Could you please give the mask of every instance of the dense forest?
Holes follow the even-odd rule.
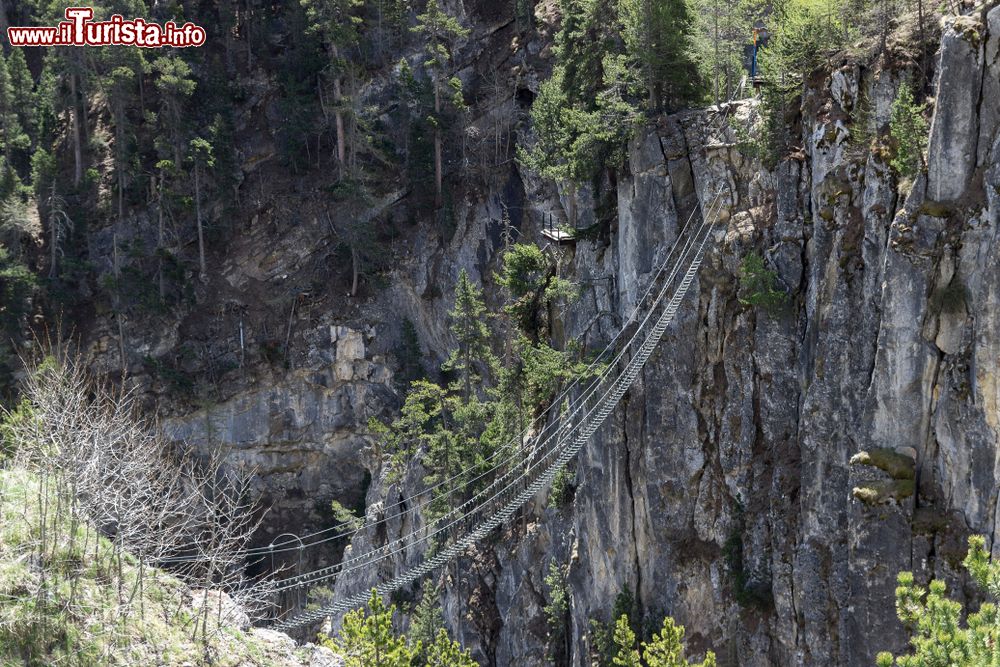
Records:
[[[468,47],[469,31],[436,2],[325,0],[267,4],[249,1],[229,3],[136,2],[94,3],[95,20],[115,14],[202,24],[209,32],[205,48],[153,51],[125,48],[5,48],[0,77],[0,106],[3,110],[4,321],[9,373],[12,340],[21,341],[40,316],[68,331],[81,309],[98,304],[115,312],[122,330],[131,310],[167,310],[193,296],[193,281],[207,281],[211,256],[230,241],[246,188],[236,154],[240,109],[252,95],[261,72],[280,86],[271,111],[281,117],[277,150],[287,172],[315,174],[309,186],[324,189],[340,207],[366,207],[397,189],[409,193],[411,215],[436,220],[446,235],[456,182],[509,156],[509,128],[495,128],[494,138],[471,135],[470,90],[454,72],[454,51]],[[569,224],[576,227],[574,189],[592,182],[607,198],[635,126],[654,114],[732,99],[745,76],[744,49],[756,26],[766,26],[772,36],[760,69],[766,79],[763,133],[753,143],[775,161],[790,142],[782,114],[794,105],[803,79],[839,49],[855,50],[858,58],[896,57],[887,39],[897,12],[905,10],[915,36],[906,47],[921,50],[934,35],[937,8],[904,7],[890,1],[841,3],[800,0],[737,3],[624,0],[620,3],[566,2],[559,5],[560,24],[553,42],[552,71],[529,108],[537,142],[517,151],[516,159],[568,188]],[[336,235],[353,264],[348,287],[355,294],[362,278],[383,268],[394,219],[343,222]],[[89,228],[110,220],[135,226],[134,233],[113,239],[112,266],[95,266],[81,243]],[[66,3],[16,2],[5,9],[7,25],[56,25]],[[896,131],[900,165],[904,171],[916,169],[920,132]],[[517,34],[522,41],[534,30],[538,6],[519,1],[513,11]],[[916,117],[928,80],[916,80],[905,111]],[[502,86],[522,96],[524,81],[473,81],[475,87]],[[398,56],[415,49],[421,54],[415,63]]]

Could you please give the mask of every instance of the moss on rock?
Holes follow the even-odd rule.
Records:
[[[868,505],[877,505],[893,500],[900,501],[913,496],[915,489],[915,483],[913,479],[882,480],[866,482],[852,489],[852,496]]]
[[[915,476],[915,461],[910,457],[887,448],[876,448],[859,452],[850,459],[850,464],[872,466],[884,471],[895,480],[913,480]]]

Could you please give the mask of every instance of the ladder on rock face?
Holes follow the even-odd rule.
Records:
[[[524,463],[515,464],[468,500],[422,529],[413,531],[357,556],[348,556],[336,565],[279,581],[278,591],[314,585],[335,578],[349,577],[412,549],[457,532],[458,536],[432,556],[373,587],[378,594],[385,595],[401,589],[457,558],[495,529],[507,522],[559,473],[598,430],[642,371],[664,333],[676,315],[700,268],[711,232],[713,220],[720,210],[721,197],[716,193],[695,231],[691,231],[694,211],[677,238],[626,325],[636,321],[643,305],[656,291],[634,333],[600,374],[584,388],[555,421],[552,432],[547,428],[538,436],[533,455]],[[345,612],[366,603],[371,591],[364,590],[322,608],[292,616],[275,624],[276,629],[287,630]],[[655,289],[662,275],[662,285]],[[671,264],[674,250],[679,249]]]

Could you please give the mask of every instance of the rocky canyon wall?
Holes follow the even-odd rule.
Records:
[[[694,299],[690,295],[635,387],[573,463],[575,494],[568,507],[548,507],[542,497],[516,522],[439,577],[448,626],[486,664],[544,664],[553,649],[543,607],[552,593],[544,580],[550,561],[566,568],[570,596],[569,663],[587,665],[593,642],[591,619],[607,621],[615,597],[629,589],[649,620],[670,614],[687,627],[687,641],[694,651],[714,650],[724,665],[872,665],[877,650],[904,650],[905,636],[894,615],[895,574],[902,569],[945,580],[958,599],[976,599],[959,567],[969,533],[982,533],[996,546],[1000,292],[1000,8],[986,14],[949,20],[935,58],[934,103],[926,174],[901,184],[880,153],[856,141],[859,98],[869,100],[875,125],[886,127],[898,86],[913,70],[843,61],[804,87],[798,148],[771,168],[747,156],[744,127],[753,127],[756,103],[740,102],[721,126],[715,110],[669,116],[641,131],[629,147],[629,175],[618,182],[618,219],[609,239],[579,242],[566,251],[571,277],[586,288],[563,318],[567,336],[595,344],[608,340],[622,323],[693,207],[721,192],[730,216],[716,227]],[[787,306],[770,311],[740,303],[739,262],[750,251],[761,253],[789,296]],[[372,485],[368,517],[420,488],[422,473],[416,464],[402,482]],[[389,524],[386,532],[356,539],[357,551],[414,527]],[[365,589],[377,579],[374,573],[337,583],[338,595]],[[521,174],[530,201],[545,207],[544,189],[531,174]],[[405,553],[394,567],[417,561],[420,553]]]

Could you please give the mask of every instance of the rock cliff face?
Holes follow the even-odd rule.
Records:
[[[945,27],[934,67],[936,92],[926,174],[900,185],[881,155],[852,143],[858,98],[870,99],[875,123],[883,127],[906,67],[865,67],[845,60],[804,86],[796,150],[772,168],[743,154],[735,127],[753,124],[755,103],[739,102],[721,123],[718,109],[667,116],[643,129],[629,147],[628,173],[617,181],[617,216],[609,234],[559,249],[564,275],[586,287],[562,318],[565,336],[599,348],[615,334],[690,214],[720,193],[730,217],[714,231],[712,247],[692,292],[635,387],[572,464],[576,492],[566,507],[550,508],[543,497],[475,552],[438,576],[447,624],[483,664],[544,665],[554,649],[543,609],[551,593],[544,580],[550,561],[566,568],[570,600],[565,657],[571,665],[587,665],[595,643],[590,620],[607,621],[614,598],[627,589],[653,623],[668,613],[687,628],[687,645],[697,653],[712,648],[724,665],[870,665],[876,650],[904,648],[892,607],[896,571],[945,579],[960,598],[968,588],[958,566],[968,533],[982,533],[996,546],[1000,419],[1000,8],[984,15],[955,18]],[[127,366],[162,410],[166,433],[256,467],[264,503],[272,506],[260,542],[329,525],[329,501],[366,502],[369,516],[419,489],[424,472],[414,463],[400,482],[383,480],[365,453],[368,418],[389,415],[398,404],[403,320],[413,321],[428,368],[448,351],[447,290],[462,268],[488,285],[506,230],[533,241],[545,215],[565,210],[565,195],[508,159],[486,176],[458,185],[450,233],[431,220],[409,226],[391,251],[387,285],[354,300],[316,278],[335,258],[323,196],[302,179],[284,179],[272,163],[273,141],[258,122],[269,108],[267,82],[259,82],[241,126],[243,208],[249,211],[231,247],[215,250],[211,283],[196,288],[197,308],[126,324],[128,350],[119,355],[114,320],[100,315],[85,336],[94,365],[113,373]],[[459,50],[460,76],[477,96],[474,127],[502,127],[508,145],[527,139],[525,109],[547,68],[553,5],[538,3],[539,35],[523,46],[491,2],[445,3],[474,32]],[[790,299],[776,312],[745,306],[738,298],[740,261],[750,251],[761,253]],[[361,590],[422,555],[407,551],[390,567],[338,582],[335,596]],[[97,230],[91,240],[93,257],[108,259],[128,233]],[[354,540],[358,551],[421,525],[421,516]],[[510,74],[516,94],[489,94],[485,80],[494,70]],[[581,195],[581,225],[598,219],[589,191]],[[336,548],[310,555],[310,567],[336,561]],[[213,391],[187,387],[191,377],[208,378]],[[407,193],[380,203],[388,209]]]
[[[936,61],[935,100],[926,175],[900,185],[881,156],[851,142],[859,96],[871,100],[875,124],[884,127],[905,69],[863,67],[846,61],[806,86],[801,109],[801,149],[769,169],[742,155],[732,126],[751,123],[753,102],[740,103],[720,132],[712,110],[669,117],[639,133],[629,149],[630,176],[618,182],[618,222],[608,241],[580,242],[567,251],[572,277],[589,287],[565,316],[566,336],[594,343],[608,339],[625,317],[693,207],[721,191],[732,217],[717,229],[709,258],[700,273],[696,298],[689,299],[641,377],[614,415],[571,465],[577,489],[568,508],[547,508],[542,499],[504,532],[440,576],[448,625],[488,664],[543,664],[552,650],[543,608],[550,593],[544,579],[549,561],[569,568],[569,663],[586,665],[594,645],[590,619],[607,621],[614,597],[629,589],[648,619],[670,614],[685,626],[692,650],[714,649],[724,665],[871,665],[878,649],[903,650],[905,637],[894,616],[893,591],[898,570],[944,579],[960,599],[968,593],[959,565],[968,533],[977,532],[997,545],[998,385],[995,371],[1000,354],[1000,59],[1000,8],[982,16],[953,19],[945,27]],[[776,312],[745,306],[738,298],[740,260],[752,249],[762,253],[791,299]],[[418,465],[401,484],[375,484],[369,492],[369,515],[420,488]],[[337,583],[339,595],[363,589],[374,581],[374,575]],[[383,534],[357,538],[355,550],[387,539]],[[532,202],[538,202],[531,174],[522,174]],[[414,526],[389,525],[388,538]],[[415,562],[420,554],[408,553],[395,566]]]

